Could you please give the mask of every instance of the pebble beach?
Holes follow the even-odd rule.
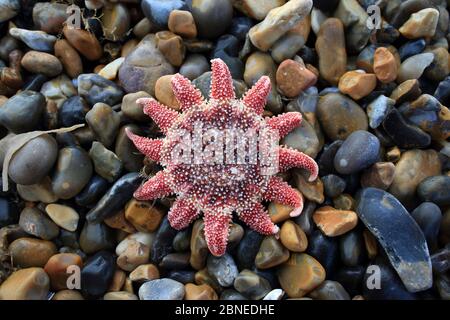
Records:
[[[2,170],[0,185],[0,300],[450,300],[450,138],[450,14],[450,0],[65,0],[58,1],[0,0],[0,162]],[[205,239],[205,225],[202,215],[182,231],[173,228],[167,216],[177,198],[173,194],[150,202],[132,197],[138,186],[162,170],[162,166],[138,150],[129,137],[129,133],[154,139],[165,137],[137,100],[152,97],[175,112],[183,112],[171,83],[177,73],[190,80],[206,99],[210,99],[211,59],[221,59],[230,70],[237,99],[242,97],[263,75],[269,77],[271,85],[263,115],[268,118],[294,112],[302,113],[302,124],[281,139],[280,144],[308,155],[318,164],[319,177],[311,182],[305,169],[293,168],[277,175],[303,196],[304,204],[302,215],[291,217],[294,208],[275,201],[262,202],[272,222],[280,228],[276,235],[263,235],[236,218],[230,223],[226,253],[220,256],[212,255]]]

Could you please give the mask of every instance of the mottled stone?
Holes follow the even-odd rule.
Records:
[[[185,290],[184,285],[172,279],[164,278],[145,282],[139,289],[139,298],[142,300],[182,300],[185,295]]]
[[[317,76],[309,70],[303,65],[293,60],[288,59],[282,62],[278,68],[276,75],[276,79],[278,87],[285,96],[292,98],[298,96],[302,91],[315,84],[317,80]]]
[[[18,270],[11,274],[0,286],[0,300],[46,300],[49,292],[49,278],[43,269],[34,267]]]
[[[100,251],[94,255],[89,258],[85,263],[81,272],[81,289],[84,295],[88,297],[94,298],[98,298],[104,295],[109,287],[114,275],[114,260],[112,254],[106,251]]]
[[[122,163],[120,159],[111,151],[105,148],[100,142],[94,141],[90,150],[89,153],[94,165],[94,169],[96,173],[106,179],[107,181],[112,182],[116,180],[119,177],[122,170]]]
[[[23,209],[20,215],[19,225],[27,233],[42,239],[46,240],[50,240],[58,236],[59,230],[58,226],[48,218],[47,219],[46,215],[36,208],[31,208],[27,207]]]
[[[86,121],[91,129],[96,135],[101,143],[106,147],[108,147],[112,145],[115,139],[120,126],[120,118],[119,114],[114,111],[110,106],[104,103],[96,103],[90,111],[86,115]]]
[[[430,37],[434,36],[438,22],[439,16],[439,11],[433,8],[427,8],[412,14],[399,30],[401,34],[405,37],[409,39],[414,39],[424,37]]]
[[[125,209],[125,216],[128,221],[138,230],[142,232],[152,232],[156,231],[160,224],[165,213],[164,211],[157,207],[151,202],[147,201],[140,201],[133,199],[126,204]]]
[[[284,222],[281,228],[280,233],[280,238],[281,242],[289,251],[296,252],[304,252],[308,245],[308,240],[305,232],[301,229],[299,225],[290,220]]]
[[[90,74],[84,74],[80,75],[77,79],[78,87],[78,92],[81,97],[85,98],[88,103],[92,106],[98,103],[106,104],[112,106],[121,102],[122,101],[123,93],[122,89],[114,82],[110,80],[106,79],[101,76],[97,74],[92,73]]]
[[[212,255],[209,255],[207,261],[207,267],[208,273],[216,279],[219,284],[223,287],[230,287],[234,282],[236,277],[237,277],[239,272],[235,263],[231,255],[225,254],[220,257],[216,257]]]
[[[374,74],[366,73],[363,71],[358,70],[356,71],[349,71],[344,74],[340,77],[338,86],[340,91],[345,94],[349,95],[353,100],[358,100],[368,95],[375,89],[377,82],[377,78]]]
[[[289,251],[285,248],[283,246],[278,239],[277,240],[274,236],[264,237],[258,252],[255,258],[255,266],[259,269],[268,269],[279,265],[285,262],[289,257]]]
[[[399,71],[397,82],[401,83],[407,80],[414,79],[419,79],[422,75],[425,69],[432,63],[434,59],[434,55],[431,53],[422,53],[410,57],[402,62]]]
[[[313,215],[313,219],[316,224],[321,231],[326,235],[330,237],[338,236],[346,233],[351,230],[357,225],[358,219],[356,213],[352,211],[344,210],[337,210],[329,206],[325,206],[315,211]]]
[[[263,298],[267,294],[271,291],[271,287],[269,283],[266,279],[251,271],[246,269],[243,269],[236,278],[234,282],[234,287],[238,292],[252,300],[259,300]]]
[[[380,95],[380,96],[367,105],[366,111],[369,119],[369,126],[373,129],[378,128],[382,123],[386,117],[390,109],[394,107],[396,101],[391,98],[387,98],[385,95]]]
[[[374,72],[378,80],[383,83],[388,83],[394,81],[397,77],[398,73],[397,62],[393,54],[386,47],[380,47],[376,49],[374,55],[374,59],[373,66]]]
[[[79,218],[79,214],[71,207],[59,204],[50,204],[45,207],[46,212],[52,220],[54,222],[59,226],[64,229],[72,232],[76,230],[78,225]]]
[[[23,268],[32,267],[44,267],[47,262],[53,255],[57,253],[57,249],[54,243],[50,241],[31,238],[20,238],[15,240],[9,245],[8,249],[12,259],[13,265],[19,267]]]

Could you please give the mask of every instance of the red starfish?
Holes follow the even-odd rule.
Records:
[[[293,207],[292,216],[298,216],[303,208],[302,196],[279,177],[272,174],[263,174],[261,170],[262,163],[260,159],[252,163],[225,162],[224,158],[234,157],[238,150],[224,154],[222,145],[213,152],[207,153],[207,149],[216,143],[224,143],[222,138],[214,134],[227,132],[225,143],[235,143],[248,151],[249,145],[240,132],[254,131],[263,135],[264,129],[270,129],[282,137],[301,124],[302,117],[300,113],[291,112],[264,120],[262,115],[267,97],[271,89],[270,79],[264,76],[250,89],[242,99],[236,99],[233,87],[233,81],[228,68],[222,60],[216,58],[212,63],[212,74],[210,100],[206,101],[189,80],[178,74],[173,77],[172,82],[173,91],[180,105],[182,114],[172,110],[150,98],[138,99],[138,103],[143,105],[144,112],[152,118],[166,136],[164,139],[151,139],[138,136],[127,130],[128,136],[143,154],[162,165],[164,169],[142,185],[133,196],[139,200],[152,200],[175,193],[178,197],[168,214],[168,218],[172,227],[178,230],[184,229],[203,212],[205,227],[205,238],[212,254],[218,256],[223,255],[226,249],[232,213],[236,212],[241,220],[260,233],[268,235],[278,233],[279,229],[271,220],[261,202],[262,200],[273,201]],[[279,162],[279,171],[285,171],[296,166],[310,170],[310,181],[316,180],[318,173],[318,166],[312,158],[300,152],[284,147],[278,147],[274,152]],[[185,148],[199,146],[201,151],[206,140],[210,141],[203,152],[203,157],[197,157],[191,151],[183,152],[183,161],[174,158],[174,151],[181,147]],[[195,132],[204,134],[213,128],[213,138],[209,140],[203,136],[195,139]]]

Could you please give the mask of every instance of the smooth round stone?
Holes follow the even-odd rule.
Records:
[[[214,39],[225,33],[229,26],[230,26],[233,15],[233,7],[231,2],[227,0],[192,0],[192,12],[198,31],[199,37],[209,39]]]
[[[290,220],[287,220],[282,226],[280,232],[280,240],[284,247],[293,252],[304,252],[308,245],[308,240],[306,235],[304,231],[297,224]]]
[[[179,111],[180,109],[178,100],[175,95],[172,87],[172,83],[173,75],[165,75],[167,76],[160,77],[156,83],[155,88],[155,96],[158,101],[168,107],[175,110]]]
[[[433,62],[434,58],[433,53],[422,53],[410,57],[403,61],[400,67],[397,82],[401,83],[407,80],[414,79],[419,79],[422,75],[425,69]]]
[[[115,149],[115,153],[122,163],[125,169],[130,172],[137,172],[141,169],[143,165],[144,157],[136,148],[134,144],[128,137],[125,130],[128,129],[135,134],[142,135],[142,133],[138,126],[132,124],[126,125],[120,128],[116,138]]]
[[[107,250],[113,247],[114,243],[112,231],[109,227],[102,223],[92,223],[86,222],[81,232],[79,240],[80,246],[83,251],[87,254],[92,254],[101,250]]]
[[[325,280],[321,285],[307,295],[310,297],[317,300],[350,300],[350,296],[344,288],[339,282],[329,280]]]
[[[351,231],[341,237],[339,241],[341,260],[345,266],[353,267],[362,264],[365,257],[364,242],[361,233],[357,231]]]
[[[42,240],[31,238],[20,238],[15,240],[9,245],[8,249],[13,260],[14,265],[22,268],[35,267],[44,267],[47,262],[53,255],[57,253],[57,249],[54,243],[46,240]]]
[[[32,49],[37,51],[52,52],[55,41],[56,42],[57,38],[42,31],[29,30],[18,28],[11,28],[9,31],[10,35],[19,40],[23,41],[26,45]]]
[[[157,47],[157,43],[155,35],[149,34],[127,55],[119,70],[119,79],[120,83],[126,92],[129,93],[144,91],[154,96],[155,92],[155,85],[157,80],[162,76],[175,73],[173,66],[169,63]],[[153,1],[145,1],[149,3]]]
[[[380,150],[380,143],[377,137],[366,131],[359,130],[350,134],[338,150],[334,159],[335,170],[342,174],[352,174],[360,171],[374,164],[378,158]]]
[[[274,267],[283,263],[289,258],[289,251],[283,247],[279,240],[277,240],[274,236],[264,237],[258,252],[255,258],[255,266],[259,269],[266,269]]]
[[[41,268],[32,267],[32,268],[21,269],[12,273],[0,286],[0,300],[46,300],[49,292],[49,278],[43,269]]]
[[[357,225],[358,219],[356,213],[352,211],[344,210],[337,210],[329,206],[325,206],[315,211],[313,215],[313,219],[316,224],[321,231],[326,235],[330,237],[338,236],[346,233],[351,230]]]
[[[140,282],[158,279],[160,275],[158,268],[155,265],[151,264],[145,264],[139,266],[131,272],[129,276],[131,281],[136,282]]]
[[[366,114],[361,107],[352,100],[341,94],[335,93],[330,93],[320,97],[317,107],[317,116],[320,123],[327,136],[332,140],[345,140],[352,132],[360,130],[367,131],[368,127],[368,122]]]
[[[62,127],[69,127],[78,124],[84,123],[86,114],[89,110],[89,106],[83,98],[77,95],[67,99],[61,106],[58,110],[58,121]]]
[[[384,95],[380,95],[380,96],[367,105],[366,111],[369,119],[369,125],[372,129],[376,129],[381,125],[384,120],[390,109],[394,107],[395,103],[395,100],[388,98]]]
[[[160,224],[165,213],[160,209],[150,202],[146,201],[140,201],[133,199],[129,201],[125,208],[125,216],[127,220],[134,225],[136,229],[142,232],[153,232],[157,230]]]
[[[129,235],[118,244],[115,251],[116,255],[121,255],[126,249],[129,245],[135,241],[136,241],[148,247],[152,247],[154,241],[155,235],[154,233],[149,233],[137,232]]]
[[[63,32],[66,39],[72,46],[86,58],[91,61],[99,60],[103,54],[103,49],[95,35],[87,30],[81,29],[71,28],[67,26],[63,27]]]
[[[22,91],[9,99],[4,103],[0,109],[0,123],[10,131],[16,134],[34,130],[39,124],[46,105],[45,98],[41,93],[30,91]]]
[[[361,177],[361,187],[374,187],[379,189],[386,190],[392,183],[394,178],[395,170],[395,165],[391,162],[377,162],[363,173]]]
[[[62,65],[58,58],[53,55],[44,52],[34,51],[28,51],[23,57],[21,63],[24,68],[28,71],[32,73],[38,74],[42,74],[49,77],[54,77],[60,74],[63,70]]]
[[[137,296],[135,294],[125,291],[119,291],[117,292],[110,292],[106,293],[103,297],[103,300],[139,300]]]
[[[59,226],[64,229],[72,232],[76,230],[78,225],[79,218],[79,214],[75,210],[68,206],[57,204],[50,204],[45,207],[45,209],[50,218]]]
[[[440,175],[442,176],[435,176],[429,177],[425,179],[418,185],[417,189],[417,193],[420,198],[424,201],[429,201],[443,207],[450,205],[450,176]]]
[[[101,251],[92,256],[86,261],[81,272],[81,289],[84,295],[88,297],[97,298],[103,296],[106,292],[109,287],[114,275],[115,265],[114,258],[110,253],[105,251]]]
[[[120,211],[114,215],[105,219],[104,218],[104,223],[111,228],[121,230],[127,233],[127,234],[136,232],[137,231],[133,225],[129,222],[126,220],[125,215],[123,210]]]
[[[173,247],[175,251],[179,252],[188,251],[190,248],[191,230],[187,229],[183,229],[185,230],[182,230],[178,233],[177,234],[173,240]]]
[[[423,39],[417,39],[419,40],[409,41],[407,42],[398,49],[399,56],[402,61],[412,56],[422,53],[426,46],[426,41]]]
[[[409,292],[414,292],[423,291],[429,289],[432,285],[432,273],[430,256],[424,234],[409,213],[394,196],[382,190],[373,188],[365,188],[358,194],[356,210],[360,219],[375,237],[384,249],[389,259],[391,264],[396,270]],[[404,230],[399,233],[398,230]]]
[[[80,55],[78,53],[66,39],[60,39],[56,41],[54,48],[55,56],[59,59],[63,66],[67,74],[71,78],[76,78],[83,73],[83,66]]]
[[[308,244],[307,253],[319,261],[326,271],[329,276],[334,272],[339,261],[339,254],[338,243],[336,239],[325,236],[320,230],[315,230],[308,239]]]
[[[126,6],[120,3],[116,3],[105,7],[102,13],[101,21],[105,38],[110,41],[119,41],[123,39],[127,34],[130,28],[130,14]]]
[[[326,196],[332,198],[334,198],[342,194],[346,187],[346,183],[345,180],[336,175],[332,174],[322,177],[322,179],[324,186],[324,191]]]
[[[19,212],[17,206],[14,202],[9,200],[5,198],[0,198],[0,228],[2,228],[8,225],[15,224],[18,222],[19,218]]]
[[[404,204],[411,207],[416,201],[417,203],[416,192],[417,186],[425,179],[429,177],[439,175],[441,172],[441,164],[438,158],[438,154],[433,150],[410,150],[403,153],[399,161],[397,162],[395,170],[394,179],[388,191]],[[416,174],[411,175],[411,171]]]
[[[78,87],[78,91],[79,95],[85,99],[90,105],[94,105],[99,102],[112,106],[118,104],[122,101],[123,93],[122,89],[116,83],[104,78],[97,74],[92,73],[90,74],[81,74],[77,79]]]
[[[91,206],[95,204],[105,193],[108,190],[109,186],[108,182],[103,178],[97,175],[94,175],[80,193],[75,197],[75,201],[78,205],[88,207],[86,206]]]
[[[0,5],[2,8],[0,15],[0,23],[6,22],[7,21],[12,18],[13,18],[19,13],[21,8],[21,4],[19,0],[1,0]]]
[[[247,229],[245,233],[243,238],[239,243],[237,249],[236,257],[236,261],[240,270],[245,269],[252,269],[254,265],[255,258],[259,250],[260,245],[264,238],[264,236],[251,229]]]
[[[240,293],[246,297],[252,300],[260,300],[270,292],[272,288],[269,283],[266,279],[251,271],[246,269],[244,269],[239,273],[234,282],[234,288]]]
[[[185,55],[186,50],[185,46],[181,37],[169,31],[161,31],[156,33],[157,45],[160,51],[165,57],[169,63],[176,67],[180,67],[183,62]]]
[[[53,295],[52,300],[64,300],[64,301],[68,300],[72,301],[73,300],[84,300],[84,299],[80,292],[75,290],[62,290],[57,292]]]
[[[278,268],[278,279],[282,288],[290,298],[300,298],[307,294],[321,284],[325,279],[325,270],[317,260],[305,253],[292,253],[290,259]]]
[[[122,251],[117,259],[117,265],[123,270],[127,271],[131,271],[135,269],[139,266],[147,263],[149,259],[150,252],[150,248],[144,244],[135,240],[131,240],[126,243],[126,247]],[[120,248],[116,247],[116,254],[118,250]]]
[[[215,278],[222,287],[230,287],[233,283],[239,272],[235,263],[231,255],[227,254],[222,255],[224,256],[219,257],[215,257],[210,255],[207,260],[207,267],[209,274]]]
[[[223,291],[220,296],[220,300],[246,300],[248,299],[234,289],[227,289]]]
[[[34,5],[32,14],[34,23],[37,29],[52,34],[57,34],[62,31],[63,23],[67,21],[68,15],[67,10],[69,5],[61,3],[45,3],[39,2]]]
[[[187,300],[218,300],[218,298],[217,294],[212,287],[206,284],[199,285],[191,284],[193,283],[189,283],[185,285],[185,295],[184,299]]]
[[[72,272],[68,272],[73,266],[77,266],[81,268],[83,264],[82,258],[78,255],[69,253],[60,253],[52,256],[46,263],[44,269],[50,279],[51,288],[56,291],[67,289],[68,279],[72,274]]]
[[[162,260],[164,256],[165,256],[173,251],[172,242],[178,231],[176,229],[172,228],[167,218],[165,216],[161,223],[159,228],[156,233],[152,246],[151,251],[151,261],[155,263],[155,264],[159,264]]]
[[[142,300],[182,300],[185,295],[185,288],[183,284],[171,279],[164,278],[162,279],[158,279],[146,282],[139,289],[139,298]]]
[[[53,137],[47,134],[44,134],[29,141],[14,154],[10,162],[8,169],[8,175],[16,183],[24,185],[32,185],[40,182],[49,172],[53,166],[56,160],[58,149],[57,143]],[[39,156],[40,161],[36,161],[36,156]]]
[[[170,12],[168,20],[168,27],[170,31],[183,37],[184,38],[196,38],[197,34],[197,28],[194,19],[192,15],[189,11],[178,10],[174,10]]]
[[[281,144],[288,146],[306,154],[313,158],[315,158],[319,152],[321,147],[321,143],[320,140],[311,124],[307,120],[303,120],[300,126],[292,131],[281,140]]]
[[[105,148],[100,142],[94,141],[89,152],[89,154],[92,160],[94,165],[94,169],[97,174],[104,178],[109,182],[113,182],[119,177],[122,170],[122,163],[120,159],[111,151]]]
[[[426,238],[429,249],[434,251],[437,247],[438,237],[442,219],[442,214],[440,208],[435,204],[431,202],[424,202],[411,212],[411,215],[418,224],[422,230]]]
[[[198,54],[189,54],[185,59],[183,63],[180,68],[179,73],[189,79],[192,80],[196,79],[204,73],[209,71],[210,67],[209,63],[206,58],[202,55]]]
[[[69,199],[75,196],[85,187],[92,175],[93,170],[91,161],[88,154],[83,149],[76,147],[65,147],[67,148],[60,149],[56,166],[55,171],[52,177],[52,189],[56,196],[61,199]]]
[[[149,94],[143,91],[138,92],[126,94],[123,98],[121,106],[121,110],[125,116],[129,118],[140,122],[144,121],[148,121],[148,116],[144,114],[142,105],[136,103],[137,100],[141,98],[149,98],[150,96]]]
[[[187,268],[190,266],[189,261],[190,257],[190,253],[188,252],[184,252],[186,253],[171,253],[165,256],[162,260],[159,265],[159,267],[165,270],[169,270],[173,269],[178,270],[182,270]]]
[[[288,59],[283,61],[277,69],[276,78],[277,83],[278,87],[285,96],[292,98],[297,96],[304,90],[315,84],[317,80],[317,76],[303,65],[291,59]]]
[[[176,270],[172,270],[167,274],[167,278],[169,278],[184,284],[191,283],[195,282],[195,274],[197,274],[193,271],[184,271]]]
[[[337,140],[325,146],[324,146],[323,150],[320,156],[318,157],[317,162],[320,171],[322,175],[325,175],[331,173],[335,173],[334,162],[335,155],[342,144],[344,142],[341,140]]]
[[[281,300],[284,295],[284,291],[281,289],[274,289],[266,295],[263,299],[263,300],[267,300],[272,301]]]
[[[142,10],[145,15],[157,29],[162,29],[167,28],[170,13],[175,10],[189,10],[185,0],[163,0],[159,1],[145,0],[141,2],[141,6]]]
[[[90,111],[86,115],[86,121],[91,129],[95,133],[99,140],[105,147],[109,147],[113,144],[118,131],[120,126],[120,115],[113,110],[110,106],[104,103],[96,103]]]
[[[26,207],[23,210],[20,215],[19,224],[24,231],[32,235],[45,240],[50,240],[58,236],[59,230],[58,226],[52,221],[43,213],[39,209]]]

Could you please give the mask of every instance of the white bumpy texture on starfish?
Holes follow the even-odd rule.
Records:
[[[279,229],[271,220],[261,201],[273,201],[293,207],[292,216],[298,216],[303,208],[303,199],[301,194],[276,175],[262,175],[259,162],[250,164],[208,163],[181,163],[173,161],[171,152],[180,141],[180,137],[176,133],[182,130],[192,133],[196,124],[201,123],[203,130],[214,128],[220,130],[235,129],[260,131],[264,128],[275,130],[281,138],[300,125],[303,117],[297,111],[266,119],[262,116],[267,97],[271,89],[270,79],[264,75],[240,100],[236,98],[229,69],[221,59],[214,59],[212,63],[212,73],[210,99],[206,100],[198,89],[193,86],[189,80],[178,74],[173,77],[172,82],[173,91],[180,105],[182,113],[177,112],[159,103],[150,97],[137,100],[143,107],[144,113],[151,117],[165,135],[165,139],[151,139],[135,135],[131,131],[127,131],[128,136],[134,143],[139,151],[163,166],[164,170],[159,172],[136,190],[134,197],[139,200],[152,200],[174,194],[178,196],[168,214],[169,222],[173,228],[180,230],[185,228],[203,213],[205,237],[211,253],[217,256],[223,255],[226,250],[233,211],[237,213],[238,217],[251,228],[262,234],[269,235],[278,233]],[[310,181],[316,180],[318,173],[318,167],[314,160],[301,152],[284,147],[278,147],[279,171],[285,171],[295,167],[307,169],[310,173]]]

